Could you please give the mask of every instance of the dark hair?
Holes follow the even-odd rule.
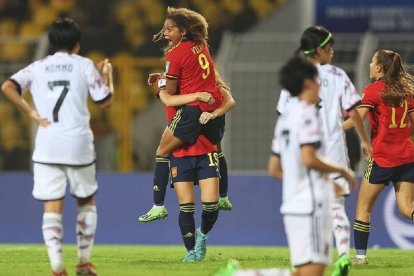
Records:
[[[393,105],[398,105],[411,96],[414,91],[414,80],[413,76],[406,72],[405,67],[399,54],[391,50],[380,50],[375,53],[375,59],[377,64],[381,65],[384,74],[385,88],[381,95],[381,99],[386,103]]]
[[[200,14],[196,12],[186,8],[178,8],[168,7],[167,12],[166,19],[171,19],[177,26],[180,30],[186,33],[186,38],[194,42],[195,44],[200,45],[207,46],[208,34],[208,24],[205,18]],[[162,28],[160,32],[153,37],[155,42],[160,40],[163,38],[164,28]]]
[[[305,30],[302,34],[300,44],[299,50],[304,53],[305,56],[314,56],[317,52],[317,47],[324,47],[329,44],[334,42],[332,34],[325,28],[321,26],[311,26]]]
[[[80,41],[81,35],[80,29],[74,20],[69,18],[59,18],[53,22],[49,29],[48,35],[49,41],[51,45],[55,51],[66,50],[70,52],[73,51],[77,43]]]
[[[279,81],[282,87],[288,90],[292,96],[296,96],[300,95],[303,89],[304,80],[308,79],[313,80],[318,76],[318,71],[314,64],[302,58],[298,57],[294,57],[289,59],[287,63],[282,67],[279,73]]]

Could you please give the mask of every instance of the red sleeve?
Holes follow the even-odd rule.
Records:
[[[171,52],[167,54],[166,59],[166,77],[172,79],[178,79],[180,75],[181,77],[182,67],[182,58],[181,56],[182,52],[180,47],[177,47]]]
[[[373,108],[378,105],[378,96],[379,94],[375,88],[374,84],[373,84],[366,86],[364,89],[364,94],[361,100],[360,108],[361,107]]]

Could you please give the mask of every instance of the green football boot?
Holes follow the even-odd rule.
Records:
[[[139,221],[145,223],[152,222],[152,221],[164,219],[168,217],[168,212],[165,206],[156,206],[154,205],[147,213],[143,215],[138,218]]]
[[[228,198],[228,196],[224,197],[221,197],[219,198],[218,207],[219,210],[228,211],[232,210],[232,204]]]

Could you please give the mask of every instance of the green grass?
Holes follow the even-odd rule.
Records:
[[[92,261],[96,264],[99,276],[158,275],[195,275],[199,276],[210,275],[225,265],[230,258],[237,259],[243,268],[289,267],[289,254],[287,248],[273,247],[252,247],[209,246],[206,259],[202,262],[188,264],[180,262],[186,251],[183,246],[109,246],[99,245],[94,247]],[[0,275],[4,276],[15,275],[23,276],[50,275],[50,272],[45,245],[26,245],[0,244]],[[369,258],[370,264],[366,266],[353,266],[350,275],[371,275],[375,276],[386,275],[414,275],[414,251],[393,249],[369,250]],[[64,250],[65,265],[70,275],[74,275],[76,260],[76,247],[72,245],[65,245]],[[331,267],[328,268],[326,275],[330,275]]]

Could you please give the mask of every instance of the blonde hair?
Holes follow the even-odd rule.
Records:
[[[385,88],[381,95],[381,98],[385,103],[393,105],[398,105],[408,98],[413,96],[414,88],[414,80],[413,76],[406,72],[405,67],[407,67],[403,63],[400,55],[392,50],[380,50],[375,53],[375,59],[377,64],[381,65],[384,73]]]

